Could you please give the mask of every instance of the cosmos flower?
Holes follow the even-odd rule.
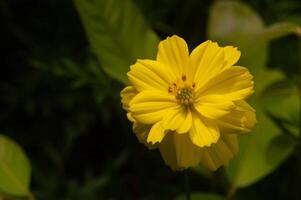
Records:
[[[178,36],[172,36],[160,42],[156,60],[138,59],[136,63],[132,65],[127,75],[131,85],[122,90],[121,94],[123,107],[127,112],[127,117],[133,124],[133,130],[139,140],[151,149],[158,148],[166,164],[175,170],[181,170],[201,164],[209,169],[214,170],[223,165],[227,165],[229,161],[238,152],[238,136],[243,133],[250,132],[256,122],[255,110],[244,100],[253,93],[253,85],[252,76],[246,68],[234,65],[240,57],[240,52],[232,46],[220,47],[216,43],[209,40],[196,47],[190,54],[186,42]]]

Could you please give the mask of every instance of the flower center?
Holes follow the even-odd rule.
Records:
[[[193,92],[192,88],[186,87],[182,88],[181,88],[177,90],[176,98],[181,104],[188,105],[192,103],[193,103]]]
[[[178,80],[169,86],[168,91],[171,94],[175,96],[179,103],[187,106],[193,103],[194,95],[194,91],[195,85],[193,82],[192,84],[187,81],[186,77],[184,74],[180,80]]]

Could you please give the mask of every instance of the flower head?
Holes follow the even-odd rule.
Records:
[[[215,43],[208,40],[198,46],[189,54],[186,42],[178,36],[172,36],[160,42],[156,60],[137,60],[128,73],[128,78],[132,85],[125,88],[121,93],[123,106],[127,113],[128,119],[133,122],[133,129],[139,140],[150,148],[159,148],[165,163],[175,170],[183,169],[201,164],[213,170],[222,165],[226,165],[238,150],[237,136],[241,133],[249,132],[256,122],[255,110],[244,100],[253,93],[253,85],[252,76],[246,68],[238,66],[232,66],[239,60],[240,52],[232,46],[220,47]]]

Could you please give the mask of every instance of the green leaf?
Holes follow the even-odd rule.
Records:
[[[265,28],[263,21],[257,13],[248,6],[237,1],[216,1],[212,6],[210,12],[208,26],[208,35],[209,39],[215,40],[224,45],[230,45],[237,46],[242,53],[239,65],[249,68],[254,77],[255,92],[250,101],[251,104],[255,109],[257,113],[257,119],[258,123],[252,133],[246,135],[241,137],[240,150],[238,154],[230,164],[226,171],[233,188],[241,187],[245,187],[261,179],[265,176],[270,173],[278,167],[284,159],[290,155],[291,151],[286,151],[279,155],[274,155],[279,162],[271,162],[267,159],[266,152],[273,138],[278,137],[281,131],[267,115],[260,101],[260,95],[266,86],[278,80],[283,79],[284,75],[276,70],[269,70],[265,67],[267,58],[268,47],[268,43],[271,38],[276,38],[288,34],[289,32],[279,34],[274,37],[267,37],[269,31],[276,32],[283,29],[269,29]]]
[[[273,154],[273,158],[275,161],[271,163],[271,159],[267,157],[266,152],[270,146],[273,140],[281,135],[281,131],[277,125],[269,118],[265,111],[265,107],[261,101],[261,97],[264,92],[263,88],[265,88],[272,83],[281,80],[285,76],[278,71],[265,69],[261,80],[255,83],[255,89],[257,84],[261,84],[261,90],[257,91],[255,95],[251,99],[251,104],[256,110],[257,119],[258,123],[255,128],[251,133],[244,136],[240,137],[240,150],[237,156],[233,160],[227,169],[227,174],[234,188],[235,187],[245,187],[249,185],[258,181],[276,169],[287,157],[291,155],[292,149],[284,151],[280,154]]]
[[[31,170],[29,162],[26,156],[20,146],[10,139],[3,135],[0,135],[0,193],[11,196],[16,196],[21,197],[26,196],[30,196],[29,187],[30,180],[31,174]]]
[[[250,69],[253,74],[255,73],[257,74],[262,73],[264,67],[266,62],[267,56],[267,42],[263,38],[257,36],[264,30],[264,26],[263,22],[256,12],[249,7],[237,1],[216,1],[212,6],[210,10],[208,25],[208,38],[217,41],[223,45],[230,45],[237,46],[242,53],[240,60],[240,62]]]
[[[297,86],[297,83],[287,80],[282,80],[274,83],[268,86],[264,91],[261,96],[261,100],[262,106],[266,111],[277,118],[281,120],[283,126],[296,136],[299,134],[299,126],[300,122],[299,113],[301,112],[300,107],[300,98]]]
[[[254,78],[255,81],[264,79],[264,69],[267,61],[268,43],[270,40],[279,38],[287,35],[293,33],[300,35],[301,31],[300,25],[287,22],[282,22],[274,24],[269,27],[265,27],[262,19],[252,8],[238,1],[216,1],[211,7],[209,15],[207,33],[209,39],[215,40],[224,45],[230,45],[237,46],[242,53],[239,63],[249,68],[252,73],[257,75]]]
[[[209,193],[195,192],[197,193],[192,193],[190,194],[191,200],[223,200],[224,198],[216,194]],[[186,198],[185,194],[183,194],[179,195],[179,196],[174,199],[176,200],[186,200]]]
[[[298,35],[301,34],[301,27],[298,25],[294,23],[284,22],[280,22],[275,24],[274,24],[267,28],[266,28],[262,34],[262,38],[263,37],[267,40],[271,40],[279,38],[285,36],[289,34],[294,33]]]
[[[240,149],[238,154],[232,161],[227,169],[227,174],[231,182],[233,187],[245,187],[260,180],[262,178],[273,171],[278,165],[278,163],[271,163],[267,160],[265,152],[271,140],[279,134],[279,130],[277,126],[273,123],[261,109],[258,109],[258,105],[253,103],[253,105],[256,109],[257,113],[257,117],[258,123],[252,133],[240,137]]]
[[[273,165],[277,165],[287,158],[286,154],[291,154],[293,151],[296,144],[296,141],[290,135],[284,134],[282,134],[278,136],[273,138],[270,142],[266,151],[267,161]]]
[[[137,59],[146,58],[151,59],[155,57],[159,40],[157,36],[150,28],[136,6],[129,0],[75,0],[75,4],[83,24],[90,43],[101,65],[106,73],[125,84],[128,84],[126,73],[129,71],[129,66],[134,63]]]

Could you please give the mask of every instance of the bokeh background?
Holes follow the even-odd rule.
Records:
[[[0,0],[0,34],[2,51],[0,62],[0,131],[1,135],[0,150],[5,148],[3,140],[15,141],[25,153],[31,167],[25,170],[27,177],[24,185],[31,193],[14,192],[14,188],[7,189],[8,181],[2,176],[3,170],[0,163],[0,199],[25,199],[50,200],[60,200],[141,199],[145,200],[160,199],[184,199],[184,176],[182,172],[172,172],[164,163],[157,150],[150,151],[138,142],[121,107],[119,92],[127,84],[126,73],[130,66],[137,58],[154,57],[159,40],[175,34],[184,37],[191,49],[208,38],[218,42],[222,45],[231,44],[238,47],[242,52],[241,65],[248,67],[254,76],[256,93],[250,101],[257,111],[259,124],[252,134],[241,137],[241,149],[239,154],[227,168],[222,168],[213,173],[202,168],[196,168],[189,171],[192,199],[216,200],[225,198],[243,200],[280,199],[301,200],[300,92],[301,34],[301,3],[297,0],[246,0],[242,1],[178,0],[44,0]],[[11,166],[12,172],[23,171],[26,164],[17,161]],[[0,162],[5,163],[6,154],[0,152]]]

